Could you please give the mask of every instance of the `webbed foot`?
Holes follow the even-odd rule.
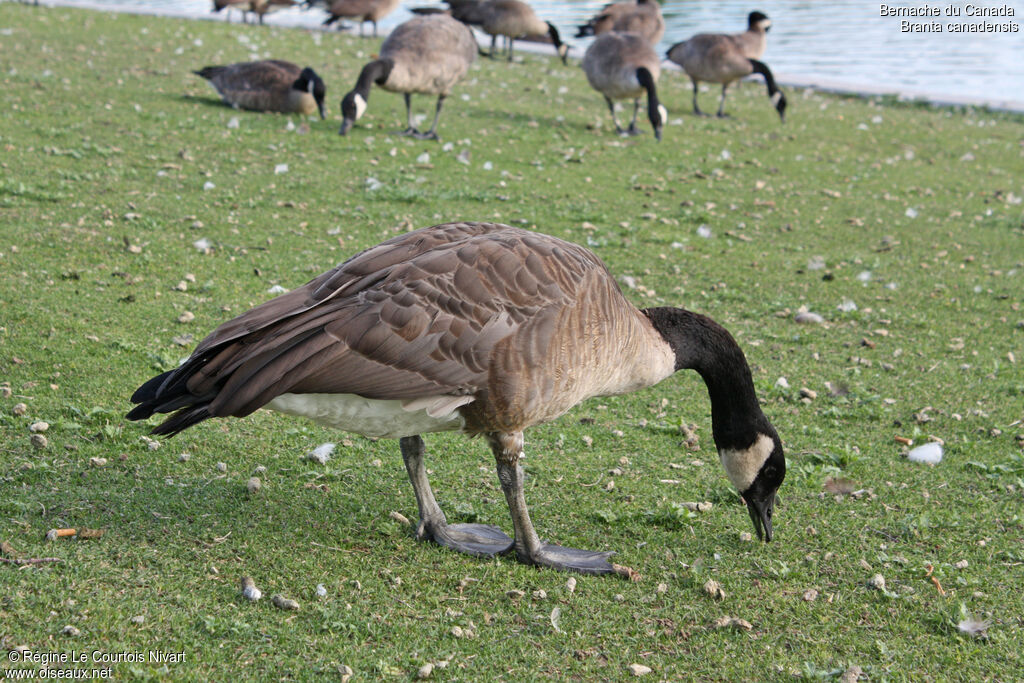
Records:
[[[491,557],[511,551],[514,540],[507,535],[496,525],[468,524],[422,524],[417,536],[421,539],[430,539],[441,545],[466,554],[482,557]]]
[[[576,549],[549,544],[544,544],[531,554],[519,555],[519,560],[524,563],[547,567],[562,571],[570,571],[585,574],[607,574],[615,571],[612,565],[606,559],[615,553],[611,551],[590,551]]]

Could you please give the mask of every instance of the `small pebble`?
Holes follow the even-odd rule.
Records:
[[[713,628],[734,628],[751,631],[753,627],[751,623],[743,619],[729,616],[721,616],[712,623]]]
[[[322,465],[326,463],[330,459],[335,447],[335,443],[325,443],[316,447],[307,453],[307,458],[310,460]]]
[[[298,602],[292,599],[286,598],[280,594],[274,594],[271,598],[272,603],[281,610],[292,611],[296,611],[300,609],[300,606]]]
[[[30,441],[32,446],[37,449],[44,449],[48,447],[48,439],[42,434],[35,433],[30,436]]]
[[[39,433],[44,432],[48,430],[50,426],[47,422],[43,421],[37,421],[29,425],[29,431],[35,433]]]
[[[525,592],[517,589],[513,589],[506,592],[507,597],[513,600],[517,600],[525,596]]]
[[[262,592],[255,585],[254,580],[250,577],[246,576],[241,579],[241,594],[247,599],[254,602],[259,600],[262,596]]]
[[[224,473],[227,472],[227,467],[226,463],[222,462],[218,462],[216,465],[216,469],[220,472]]]
[[[340,683],[348,683],[354,674],[354,672],[349,666],[345,665],[341,665],[338,669],[340,676]]]
[[[260,465],[254,469],[254,474],[257,475],[262,475],[266,473],[268,469],[264,466]]]
[[[184,311],[178,318],[178,322],[184,324],[185,324],[195,321],[195,315],[189,311]]]
[[[465,634],[464,630],[460,626],[456,625],[457,626],[453,626],[450,632],[453,637],[457,638],[464,638]]]
[[[799,391],[800,398],[806,398],[812,400],[817,399],[817,393],[814,391],[806,387],[802,387]]]
[[[81,635],[81,631],[74,626],[70,625],[66,625],[61,631],[63,635],[71,637],[77,637]]]
[[[577,581],[574,577],[570,577],[566,583],[566,589],[570,594],[574,593],[577,585]]]
[[[106,458],[100,457],[90,457],[90,464],[94,467],[100,468],[105,466],[108,462]]]
[[[628,666],[628,668],[633,675],[639,677],[650,673],[653,671],[650,667],[637,663],[633,663]]]
[[[12,389],[8,386],[2,386],[0,389],[0,397],[5,398],[10,398],[12,394]]]
[[[178,457],[178,461],[183,463],[189,461],[191,457],[189,453],[181,453]]]
[[[327,591],[326,587],[322,584],[317,584],[315,591],[317,596],[322,598],[327,596]]]
[[[258,493],[261,489],[262,485],[259,477],[253,476],[248,479],[246,486],[247,490],[249,494],[254,494]]]
[[[130,622],[137,625],[142,625],[145,621],[144,615],[139,615],[131,617]]]
[[[746,542],[752,542],[752,533],[744,531],[740,533],[739,537],[741,541]]]
[[[547,597],[547,593],[543,589],[539,589],[534,591],[532,595],[534,600],[545,600]]]
[[[12,413],[16,416],[24,416],[27,412],[27,406],[24,402],[19,402],[12,407]]]
[[[811,588],[804,592],[802,597],[804,601],[811,602],[815,601],[819,597],[819,592],[815,589]]]
[[[867,583],[868,587],[874,588],[881,591],[885,591],[886,587],[886,583],[884,578],[881,574],[877,573],[871,577]]]
[[[960,560],[954,564],[954,568],[959,569],[966,569],[969,565],[968,561],[966,560]]]
[[[426,679],[431,676],[434,669],[434,664],[429,662],[420,667],[417,672],[416,678],[421,679]]]

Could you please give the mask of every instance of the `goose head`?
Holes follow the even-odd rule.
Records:
[[[317,106],[321,120],[326,119],[325,106],[326,87],[324,82],[320,77],[312,68],[306,67],[302,71],[293,86],[297,90],[307,92],[313,96]]]
[[[752,443],[744,447],[719,447],[719,456],[729,479],[741,494],[745,502],[759,540],[771,542],[773,534],[772,519],[777,491],[784,479],[786,467],[782,444],[774,430],[770,428],[759,432]]]

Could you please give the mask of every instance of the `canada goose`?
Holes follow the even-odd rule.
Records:
[[[548,35],[563,63],[567,63],[568,46],[562,43],[559,33],[554,25],[538,18],[533,9],[527,4],[519,0],[488,0],[477,7],[468,6],[467,12],[471,11],[469,23],[478,22],[483,31],[491,36],[491,57],[496,56],[496,42],[499,35],[504,36],[509,62],[513,60],[513,48],[514,40],[519,37]]]
[[[250,0],[250,5],[249,10],[254,13],[259,17],[259,22],[262,26],[264,22],[264,16],[268,13],[277,9],[290,7],[299,4],[294,0]]]
[[[513,550],[520,562],[594,574],[613,572],[606,552],[581,551],[540,542],[524,499],[524,429],[556,418],[587,397],[627,393],[651,386],[684,368],[696,370],[706,383],[711,403],[713,437],[727,476],[742,494],[759,537],[771,541],[774,498],[786,472],[783,450],[777,433],[760,408],[746,358],[731,335],[708,317],[679,308],[638,309],[626,300],[609,270],[593,252],[556,238],[504,225],[452,222],[403,234],[362,252],[297,289],[262,304],[215,329],[180,367],[150,379],[133,393],[132,421],[174,411],[153,433],[172,435],[211,417],[245,416],[262,407],[308,418],[366,436],[398,439],[419,508],[418,536],[471,555],[491,556]],[[497,474],[512,517],[514,540],[494,526],[475,524],[448,525],[428,483],[421,433],[452,431],[485,436],[497,462]]]
[[[660,141],[664,124],[667,119],[667,111],[659,102],[655,85],[660,73],[660,60],[651,45],[639,34],[613,32],[601,33],[589,46],[581,63],[591,86],[605,97],[617,132],[621,135],[634,135],[639,134],[636,124],[640,96],[646,91],[648,103],[648,114],[656,139]],[[616,118],[614,100],[632,99],[634,103],[633,117],[628,129],[622,130]]]
[[[366,110],[371,85],[375,84],[388,91],[403,93],[407,111],[407,128],[402,134],[424,139],[437,139],[436,130],[443,103],[453,87],[466,73],[477,54],[478,46],[470,30],[463,24],[444,14],[416,16],[395,28],[382,45],[379,57],[363,67],[354,89],[344,96],[341,102],[343,121],[339,133],[344,136],[354,123]],[[416,130],[413,124],[411,106],[411,93],[438,94],[434,120],[430,130],[425,133]]]
[[[656,0],[637,0],[633,2],[620,2],[607,5],[585,24],[578,27],[577,37],[595,36],[610,31],[637,33],[654,45],[660,41],[664,34],[665,26],[660,7]]]
[[[770,26],[768,18],[760,12],[752,12],[749,16],[750,27],[747,32],[740,34],[698,34],[688,40],[673,45],[667,52],[667,58],[682,67],[692,80],[694,113],[698,115],[704,115],[698,105],[698,85],[700,81],[722,83],[722,92],[717,116],[724,117],[724,104],[728,87],[735,81],[753,73],[760,73],[765,79],[769,95],[782,121],[785,121],[786,98],[778,87],[768,66],[757,59],[764,51],[764,34]]]
[[[321,120],[325,118],[324,100],[326,89],[324,82],[310,67],[301,68],[290,62],[279,60],[265,60],[263,61],[238,63],[224,66],[207,66],[194,73],[208,80],[221,96],[224,102],[236,108],[258,111],[311,114],[318,110]]]
[[[213,6],[212,13],[218,13],[225,9],[229,10],[225,15],[226,21],[230,22],[230,14],[230,9],[239,9],[242,13],[243,23],[247,23],[247,17],[249,10],[251,0],[213,0]]]
[[[360,23],[360,36],[363,36],[364,25],[367,20],[373,24],[373,36],[377,37],[377,22],[395,10],[399,4],[399,0],[334,0],[329,3],[327,12],[331,15],[323,24],[330,25],[341,18],[358,19]]]

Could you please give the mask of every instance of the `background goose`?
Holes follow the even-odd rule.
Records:
[[[595,36],[610,31],[627,32],[639,34],[653,45],[658,43],[664,35],[665,25],[659,5],[655,0],[636,0],[636,2],[621,2],[607,5],[585,24],[578,27],[577,37]]]
[[[667,118],[667,112],[659,101],[656,90],[656,82],[660,74],[660,60],[653,48],[643,37],[630,33],[609,32],[599,35],[589,46],[581,63],[591,86],[605,97],[617,132],[621,135],[626,134],[635,135],[639,133],[636,124],[640,97],[646,92],[648,100],[648,115],[656,137],[660,142],[663,126]],[[634,103],[633,117],[628,129],[622,130],[616,118],[614,100],[632,99]]]
[[[360,23],[360,36],[363,35],[365,21],[370,21],[373,26],[373,37],[378,36],[377,22],[391,13],[399,6],[399,0],[334,0],[328,3],[327,10],[330,15],[328,19],[324,21],[324,25],[330,25],[342,18],[351,19],[358,19]]]
[[[529,5],[519,0],[489,0],[476,7],[467,4],[460,16],[467,19],[467,23],[480,26],[483,31],[491,36],[491,57],[495,56],[497,36],[504,36],[508,55],[508,61],[512,61],[514,40],[519,37],[548,35],[563,63],[567,63],[568,46],[564,45],[555,26],[549,22],[541,20]]]
[[[477,54],[478,46],[470,30],[463,24],[443,14],[415,17],[397,27],[383,42],[379,58],[364,66],[353,90],[346,94],[341,103],[343,122],[339,132],[344,136],[354,123],[366,110],[371,85],[375,84],[388,91],[403,93],[407,112],[407,129],[402,133],[423,139],[437,139],[436,130],[443,102],[455,84],[463,78]],[[413,126],[411,107],[411,93],[436,94],[438,98],[433,123],[429,131],[423,134]]]
[[[309,67],[301,68],[291,62],[280,60],[265,60],[263,61],[238,63],[224,66],[207,66],[194,73],[208,80],[226,103],[236,108],[258,111],[311,114],[315,111],[319,112],[321,119],[325,118],[324,101],[326,87],[322,79]]]
[[[759,537],[771,540],[774,496],[785,475],[785,461],[779,436],[759,407],[746,357],[726,330],[707,317],[678,308],[637,309],[624,298],[611,273],[593,252],[552,237],[498,224],[451,223],[400,235],[353,257],[332,270],[219,326],[180,367],[150,379],[134,393],[130,420],[173,412],[153,433],[172,435],[211,417],[245,416],[262,407],[309,418],[368,436],[398,439],[419,508],[418,536],[472,555],[497,555],[513,548],[520,562],[588,573],[610,573],[609,553],[577,550],[540,542],[524,498],[523,430],[556,418],[587,397],[633,392],[656,383],[684,368],[697,370],[706,384],[711,403],[713,437],[728,477],[743,495]],[[486,437],[496,460],[498,477],[512,517],[514,540],[494,526],[471,524],[448,525],[428,483],[421,433],[453,430]]]
[[[264,25],[264,15],[282,8],[292,7],[298,4],[296,0],[250,0],[249,5],[249,10],[258,16],[260,25]]]
[[[225,19],[230,22],[230,9],[239,9],[242,13],[243,22],[247,24],[247,17],[251,0],[213,0],[213,7],[212,12],[216,13],[226,9],[229,11],[225,13]]]
[[[742,34],[698,34],[688,40],[673,45],[667,53],[668,59],[681,66],[691,79],[693,88],[693,105],[695,114],[704,115],[698,104],[698,87],[700,81],[721,83],[723,87],[717,116],[724,117],[724,104],[728,88],[733,82],[753,73],[760,73],[765,79],[769,95],[782,121],[785,121],[786,98],[778,87],[768,66],[757,59],[763,53],[765,46],[764,35],[770,25],[768,18],[759,12],[752,12],[749,17],[750,28]]]

